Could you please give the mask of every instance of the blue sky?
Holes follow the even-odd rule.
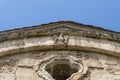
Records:
[[[62,21],[67,21],[65,20],[73,21],[85,24],[96,25],[94,26],[102,27],[106,29],[112,30],[120,32],[120,0],[0,0],[0,31],[2,31],[17,28],[25,27],[35,25],[43,24],[51,22]]]

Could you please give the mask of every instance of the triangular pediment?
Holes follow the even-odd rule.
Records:
[[[118,32],[117,32],[109,30],[99,27],[98,27],[91,25],[83,24],[71,21],[58,21],[60,22],[55,22],[41,25],[35,26],[37,28],[38,26],[38,28],[43,30],[50,29],[56,29],[60,28],[58,29],[65,28],[66,28],[74,30],[93,30],[102,31],[111,32],[120,33]],[[31,28],[32,28],[32,27],[31,26]]]
[[[27,27],[29,28],[24,28],[22,29],[26,31],[29,30],[34,30],[39,31],[43,32],[41,31],[45,32],[46,30],[49,31],[56,31],[54,30],[59,31],[64,31],[68,30],[77,31],[95,31],[106,32],[110,33],[115,31],[113,31],[107,30],[100,27],[98,27],[91,25],[87,25],[83,24],[70,21],[59,21],[61,22],[56,22],[45,24],[35,26]],[[117,33],[119,32],[114,32]]]
[[[12,30],[0,32],[2,33],[0,34],[14,32],[23,31],[23,32],[35,30],[37,31],[40,30],[38,31],[43,31],[43,32],[47,30],[63,30],[61,29],[66,30],[93,30],[105,32],[109,32],[120,33],[118,32],[117,32],[109,30],[104,29],[100,27],[95,27],[97,26],[83,24],[71,21],[58,21],[60,22],[55,22],[46,24],[38,25],[27,27],[25,27],[17,29],[13,30],[15,29]]]
[[[1,32],[0,34],[1,38],[0,36],[0,41],[3,41],[7,39],[15,39],[27,37],[33,37],[37,36],[52,35],[58,32],[61,32],[69,34],[78,34],[76,35],[84,34],[89,36],[90,37],[95,37],[96,35],[100,36],[98,35],[103,35],[106,36],[107,34],[109,38],[107,39],[113,40],[115,40],[110,37],[109,36],[114,35],[116,36],[120,34],[119,32],[116,32],[108,30],[98,27],[97,27],[90,25],[85,25],[83,24],[70,21],[58,21],[60,22],[56,22],[45,24],[34,26],[26,27],[18,29],[6,31]],[[95,36],[93,35],[94,33],[95,35]],[[115,39],[117,39],[116,37]],[[92,35],[89,35],[90,34]]]

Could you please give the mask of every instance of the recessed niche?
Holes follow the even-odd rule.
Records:
[[[56,80],[66,80],[66,79],[70,78],[70,76],[74,73],[78,72],[79,70],[79,66],[75,64],[72,64],[69,59],[56,59],[54,60],[48,64],[46,65],[45,70],[49,73],[50,73],[52,77]]]
[[[38,76],[46,80],[82,80],[83,78],[86,74],[88,70],[88,66],[85,65],[87,64],[85,64],[77,58],[72,56],[63,56],[62,58],[58,56],[54,56],[56,55],[52,56],[46,58],[38,63],[39,64],[35,66],[35,69]]]

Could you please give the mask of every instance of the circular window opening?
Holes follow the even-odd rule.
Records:
[[[72,74],[77,72],[79,70],[78,65],[74,64],[71,63],[70,60],[66,59],[56,59],[50,63],[46,65],[46,68],[45,68],[48,73],[50,73],[53,78],[57,80],[65,80],[69,78]]]

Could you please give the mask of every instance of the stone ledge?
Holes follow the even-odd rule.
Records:
[[[53,41],[52,37],[44,37],[40,38],[42,37],[31,38],[16,40],[8,41],[1,43],[0,44],[0,56],[4,56],[7,55],[20,53],[33,51],[38,50],[79,50],[88,51],[102,53],[109,55],[116,56],[116,57],[120,57],[120,45],[119,43],[105,40],[101,40],[97,39],[89,38],[74,36],[69,36],[69,40],[67,44],[68,45],[55,45],[54,43],[54,39]]]
[[[58,32],[58,31],[54,29],[59,28],[65,28],[65,27],[69,29],[72,29],[70,30],[63,30],[62,32],[66,33],[68,35],[78,36],[89,37],[100,39],[103,39],[113,41],[120,42],[120,32],[117,32],[108,30],[93,26],[89,25],[85,25],[83,24],[77,23],[70,21],[63,21],[59,22],[56,22],[48,24],[42,25],[33,26],[25,28],[18,29],[12,30],[1,32],[0,33],[0,42],[8,40],[20,39],[34,37],[46,36],[50,36]]]

